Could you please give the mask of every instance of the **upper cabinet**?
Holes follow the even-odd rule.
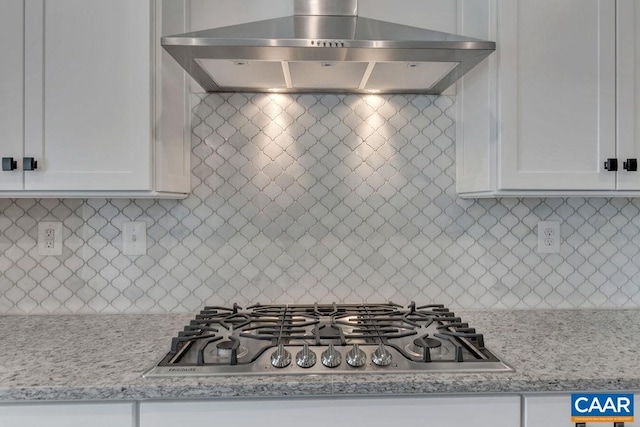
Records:
[[[2,157],[2,167],[0,171],[0,191],[7,190],[17,190],[22,188],[22,174],[18,169],[18,161],[22,161],[23,155],[24,128],[23,124],[24,118],[24,67],[24,0],[2,0],[0,4],[0,51],[2,58],[0,62],[0,157]]]
[[[640,4],[635,0],[617,0],[617,7],[617,79],[617,154],[624,171],[624,163],[633,168],[633,160],[637,163],[640,159]],[[640,190],[640,173],[632,171],[634,173],[622,173],[618,174],[617,188],[621,190]],[[632,160],[631,165],[628,159]]]
[[[180,0],[169,4],[172,14],[163,14],[163,4],[170,1],[128,0],[57,0],[53,3],[42,0],[10,0],[2,2],[0,13],[1,52],[17,59],[0,63],[1,89],[0,110],[9,109],[9,114],[0,116],[0,129],[10,128],[1,134],[0,157],[13,157],[17,162],[17,170],[0,172],[0,197],[184,197],[190,190],[190,150],[188,101],[184,74],[162,66],[166,62],[159,41],[164,24],[171,32],[184,30],[184,4]],[[3,96],[8,90],[9,100]]]
[[[457,152],[457,188],[460,196],[475,197],[509,196],[640,195],[640,173],[634,170],[640,141],[638,130],[640,125],[633,110],[638,95],[638,49],[635,33],[639,20],[634,0],[609,0],[499,0],[495,3],[497,24],[488,21],[490,31],[495,27],[498,45],[493,69],[489,69],[480,77],[463,83],[463,93],[485,87],[488,94],[485,103],[472,108],[465,104],[478,100],[462,99]],[[488,123],[488,128],[478,131],[477,114]]]
[[[501,47],[498,90],[500,103],[499,129],[500,145],[498,154],[500,161],[498,183],[502,190],[579,190],[614,189],[616,176],[603,170],[600,159],[615,156],[615,2],[610,0],[512,0],[500,2],[499,17],[499,43]]]

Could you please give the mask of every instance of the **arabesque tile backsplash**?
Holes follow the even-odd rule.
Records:
[[[640,199],[542,199],[460,200],[455,194],[455,97],[417,96],[197,94],[199,101],[193,112],[192,194],[186,200],[0,200],[0,313],[89,313],[193,311],[204,305],[257,302],[411,301],[436,302],[462,308],[640,307]],[[64,226],[64,252],[62,257],[40,257],[36,249],[37,221],[60,220]],[[148,227],[148,254],[137,258],[120,254],[122,221],[144,220]],[[536,252],[536,227],[539,220],[561,220],[562,253],[542,256]]]

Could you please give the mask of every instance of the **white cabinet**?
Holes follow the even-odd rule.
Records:
[[[500,66],[499,71],[500,116],[499,129],[500,146],[498,154],[500,161],[498,184],[500,189],[537,190],[583,190],[614,189],[616,174],[603,171],[604,157],[615,157],[615,2],[610,0],[519,0],[501,2],[499,13]]]
[[[27,0],[27,61],[26,86],[30,88],[25,99],[27,105],[26,128],[30,130],[25,141],[25,156],[38,160],[38,169],[25,174],[25,190],[151,190],[151,76],[150,69],[151,47],[150,39],[151,9],[148,0],[58,0],[45,4],[44,0]]]
[[[378,397],[363,398],[311,398],[259,400],[227,400],[204,402],[141,402],[140,407],[140,427],[172,427],[176,425],[256,425],[291,427],[303,425],[307,427],[323,427],[332,424],[342,426],[388,427],[395,425],[420,425],[458,427],[512,427],[520,425],[520,396],[403,397],[397,396],[388,398]]]
[[[496,83],[498,56],[502,48],[498,45],[497,50],[464,76],[458,83],[458,93],[456,99],[456,188],[459,195],[486,193],[495,177],[495,151],[497,106],[496,95]],[[497,17],[495,0],[473,0],[463,2],[460,18],[461,23],[460,34],[486,40],[497,40]]]
[[[4,427],[88,427],[134,427],[138,424],[135,415],[135,403],[125,402],[127,403],[99,403],[89,404],[85,403],[65,404],[16,404],[0,405],[0,425]]]
[[[548,394],[524,395],[523,417],[524,423],[523,427],[575,427],[575,423],[571,423],[571,395],[566,393],[559,394]],[[640,421],[636,417],[636,421],[631,423],[626,422],[624,427],[640,427]],[[610,426],[614,423],[601,423],[592,425]],[[635,401],[639,401],[640,395],[636,394]],[[591,423],[586,424],[591,426]]]
[[[24,0],[2,0],[0,4],[0,63],[0,157],[7,159],[12,158],[17,163],[23,156],[24,129],[23,125],[24,109],[23,99],[24,83]],[[3,171],[0,167],[0,191],[22,189],[22,173],[18,170]]]
[[[479,76],[464,80],[459,117],[457,147],[457,190],[462,197],[505,196],[638,195],[640,190],[640,173],[624,170],[623,165],[627,158],[636,158],[640,141],[634,108],[638,99],[638,44],[635,30],[639,22],[635,2],[629,0],[497,0],[495,14],[497,21],[487,20],[486,33],[496,32],[497,46],[494,70],[489,67]],[[618,159],[618,172],[604,170],[607,158]],[[484,103],[477,100],[477,92],[487,92]],[[488,122],[488,128],[483,127],[477,116]]]
[[[188,106],[185,79],[165,58],[160,46],[160,37],[164,25],[171,31],[184,31],[185,2],[138,0],[57,0],[53,3],[42,0],[8,1],[17,9],[24,8],[24,131],[22,154],[17,154],[19,172],[0,173],[0,190],[20,190],[14,193],[0,193],[0,197],[85,197],[89,196],[184,197],[189,191],[189,158],[190,148]],[[32,158],[38,163],[34,171],[22,168],[22,157]],[[163,14],[163,3],[167,4],[172,14]]]
[[[622,162],[632,159],[640,160],[640,4],[635,0],[617,0],[617,68],[618,72],[617,99],[617,131],[618,157]],[[623,190],[640,190],[640,172],[618,174],[617,188]]]

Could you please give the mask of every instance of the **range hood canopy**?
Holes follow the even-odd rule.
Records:
[[[162,46],[208,92],[268,92],[407,93],[440,94],[495,50],[495,43],[451,34],[361,17],[357,17],[357,0],[294,0],[294,16],[278,18],[166,37],[162,37]]]

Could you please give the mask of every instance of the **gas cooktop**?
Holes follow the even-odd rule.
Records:
[[[255,305],[243,309],[235,304],[231,307],[206,307],[172,340],[170,351],[143,377],[177,376],[304,374],[397,373],[432,372],[505,372],[513,370],[485,347],[483,336],[442,305],[436,304],[417,306],[414,302],[405,307],[393,303],[365,304]]]

